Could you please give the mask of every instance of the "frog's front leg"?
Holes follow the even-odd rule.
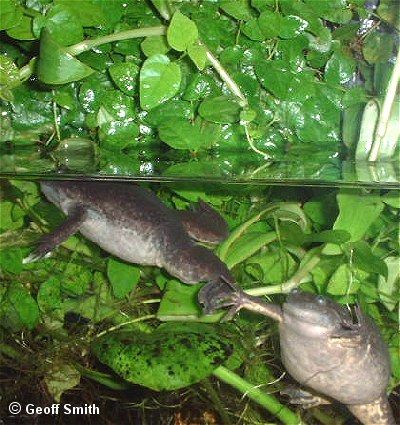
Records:
[[[303,389],[298,386],[294,385],[288,385],[285,389],[280,391],[280,394],[289,396],[289,404],[295,404],[300,405],[306,409],[314,407],[321,405],[331,404],[331,401],[319,395],[315,394]]]
[[[209,314],[214,313],[218,308],[230,307],[230,308],[227,314],[223,319],[225,321],[232,319],[242,308],[254,312],[259,313],[278,321],[282,321],[282,313],[281,309],[278,305],[267,303],[253,296],[247,294],[238,287],[229,283],[221,282],[217,284],[211,283],[204,286],[200,291],[198,295],[198,300],[203,306],[203,310],[205,314]]]
[[[53,232],[46,234],[41,238],[37,247],[30,255],[23,260],[24,264],[36,261],[44,257],[59,245],[66,240],[72,235],[75,234],[86,219],[86,210],[81,206],[76,206],[69,212],[65,221],[57,228]]]

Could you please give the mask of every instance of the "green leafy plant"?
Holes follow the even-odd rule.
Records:
[[[22,260],[40,235],[59,224],[63,218],[56,208],[43,200],[35,183],[13,180],[2,184],[0,252],[1,263],[0,310],[1,325],[0,360],[10,371],[24,363],[36,372],[25,378],[37,380],[55,400],[64,400],[83,377],[113,391],[120,397],[134,384],[155,390],[153,397],[160,400],[167,394],[178,394],[189,387],[195,394],[203,388],[216,410],[226,422],[242,408],[238,399],[244,394],[255,402],[243,412],[244,423],[251,423],[253,415],[264,421],[276,416],[284,423],[292,424],[301,420],[278,395],[270,394],[281,389],[279,355],[275,348],[276,328],[263,318],[244,314],[232,324],[216,325],[225,312],[203,317],[197,301],[198,285],[189,286],[171,278],[162,270],[123,263],[112,256],[105,258],[98,248],[78,235],[71,238],[53,253],[52,257],[30,264],[23,264]],[[176,185],[162,185],[153,188],[165,202],[176,208],[183,208],[199,197],[213,204],[229,222],[230,235],[215,251],[227,263],[239,284],[250,294],[271,297],[271,302],[280,303],[284,295],[295,287],[329,296],[341,303],[359,303],[379,326],[390,349],[393,369],[390,391],[399,385],[398,326],[399,253],[398,222],[400,211],[398,192],[379,193],[353,189],[302,189],[201,185],[201,190],[192,184],[189,190]],[[310,413],[320,420],[326,415],[337,417],[337,412],[318,409]],[[225,383],[220,396],[213,389],[213,378]],[[23,333],[27,346],[19,351],[17,342]],[[12,395],[1,394],[6,405]],[[257,404],[264,407],[260,414]]]
[[[320,152],[325,161],[347,150],[361,159],[391,158],[395,154],[398,137],[395,94],[399,78],[399,60],[389,67],[395,48],[395,29],[398,24],[395,8],[390,0],[383,2],[373,14],[360,0],[335,2],[328,6],[323,2],[295,1],[261,2],[256,0],[180,2],[135,0],[126,5],[121,1],[85,0],[80,9],[71,1],[36,1],[2,0],[1,18],[3,32],[0,60],[0,92],[6,125],[1,140],[15,144],[44,143],[51,152],[62,140],[73,137],[84,137],[99,145],[112,162],[107,150],[124,151],[130,146],[150,147],[163,141],[169,148],[197,152],[212,150],[218,155],[228,150],[248,149],[265,157],[277,159],[307,157],[309,144],[314,153]],[[132,109],[114,114],[102,106],[110,96],[128,96]],[[382,108],[372,120],[366,108],[365,128],[359,136],[361,115],[371,99]],[[128,157],[135,160],[139,154],[130,150]],[[51,114],[43,113],[52,101]],[[369,127],[372,137],[362,137]],[[41,87],[33,83],[37,76]],[[162,116],[168,109],[169,119]]]

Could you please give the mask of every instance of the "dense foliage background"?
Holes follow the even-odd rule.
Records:
[[[242,423],[260,423],[273,419],[267,411],[248,401],[237,391],[210,378],[224,367],[243,377],[251,386],[258,385],[263,392],[275,395],[272,403],[287,402],[278,393],[290,380],[280,365],[276,324],[262,317],[243,313],[233,324],[213,325],[200,322],[216,323],[222,315],[202,317],[195,297],[200,285],[184,285],[157,268],[126,264],[105,253],[79,235],[72,237],[47,259],[29,264],[21,263],[42,233],[54,228],[64,218],[54,206],[43,200],[36,183],[16,180],[2,183],[0,254],[1,262],[0,323],[0,357],[2,365],[1,407],[5,418],[8,403],[16,399],[41,405],[52,400],[73,400],[76,404],[94,402],[101,406],[103,419],[121,414],[133,421],[139,417],[142,423],[165,423],[192,410],[202,417],[199,423],[213,423],[210,418],[227,423],[236,423],[240,415]],[[393,391],[400,381],[398,320],[399,250],[398,224],[400,211],[398,192],[383,193],[346,189],[273,188],[218,185],[165,185],[152,187],[167,204],[175,208],[186,208],[191,200],[202,198],[219,210],[229,223],[231,235],[217,250],[217,254],[228,264],[241,286],[267,295],[272,302],[282,303],[285,292],[301,283],[302,289],[327,295],[342,303],[358,303],[378,324],[391,351],[393,374],[389,390]],[[313,423],[340,423],[347,415],[329,407],[304,412],[303,417]],[[137,385],[131,386],[97,361],[96,356],[120,375]],[[191,416],[181,423],[196,423],[195,416]]]
[[[360,138],[360,121],[373,124],[393,70],[399,21],[397,1],[229,0],[210,1],[130,0],[0,0],[0,165],[3,171],[43,174],[54,170],[121,175],[206,176],[221,177],[246,173],[245,178],[260,178],[275,166],[275,179],[281,178],[280,164],[290,163],[290,177],[308,175],[302,167],[311,163],[313,179],[342,180],[341,158],[367,159],[371,140]],[[78,234],[69,239],[50,257],[31,264],[22,264],[42,234],[62,223],[63,215],[42,197],[37,182],[14,179],[0,182],[0,417],[9,420],[43,423],[41,416],[12,418],[7,409],[12,400],[42,406],[61,401],[77,405],[96,403],[101,409],[99,423],[258,424],[280,420],[291,424],[301,418],[309,423],[335,424],[354,423],[348,412],[327,406],[306,411],[295,409],[279,391],[292,381],[280,364],[277,325],[264,318],[244,313],[232,323],[217,324],[223,313],[202,317],[196,298],[199,285],[182,285],[160,269],[126,264],[104,252]],[[288,291],[298,285],[305,290],[328,295],[340,303],[359,304],[376,322],[390,348],[393,373],[389,389],[393,402],[399,401],[399,193],[384,190],[254,186],[198,182],[149,185],[170,208],[184,209],[200,198],[214,206],[227,220],[232,235],[215,250],[244,288],[281,305]],[[373,171],[375,181],[396,181],[396,165],[388,164]],[[381,146],[380,159],[394,155],[397,135]],[[258,404],[248,398],[260,390]],[[92,416],[82,419],[95,424]],[[245,166],[239,161],[250,156]]]
[[[357,147],[361,117],[368,100],[381,101],[393,67],[398,26],[397,2],[389,0],[375,1],[253,0],[189,1],[57,0],[2,0],[0,68],[1,73],[2,125],[1,140],[18,146],[36,143],[55,153],[55,158],[62,162],[75,149],[100,147],[103,167],[109,172],[123,173],[136,171],[135,160],[141,155],[151,155],[151,146],[163,151],[173,150],[200,152],[210,151],[229,160],[229,153],[247,150],[276,159],[308,159],[311,153],[317,162],[340,155],[353,157]],[[366,157],[370,142],[362,140],[358,158]],[[390,146],[382,147],[381,157],[393,155],[393,139]],[[369,115],[370,126],[376,121]]]

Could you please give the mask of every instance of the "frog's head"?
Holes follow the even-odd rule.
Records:
[[[345,306],[340,305],[326,297],[309,293],[302,292],[298,290],[294,290],[288,297],[286,301],[283,305],[283,322],[285,326],[292,327],[298,333],[309,335],[318,335],[323,334],[330,335],[343,328],[351,328],[353,323],[351,315]]]

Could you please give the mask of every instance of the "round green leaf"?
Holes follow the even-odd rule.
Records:
[[[308,22],[301,18],[297,16],[292,15],[288,15],[281,19],[281,26],[279,34],[280,37],[286,39],[294,38],[303,33],[308,26]]]
[[[103,4],[108,14],[108,19],[112,13],[113,13],[113,9],[122,9],[122,2],[114,1],[104,1],[106,2],[95,0],[55,0],[55,4],[62,6],[66,10],[77,16],[81,24],[86,27],[100,27],[107,24],[112,25],[111,19],[107,20],[103,8]],[[116,21],[117,23],[120,17],[118,16]]]
[[[190,121],[180,118],[177,118],[162,122],[158,129],[159,133],[160,139],[175,149],[185,149],[196,150],[200,147],[202,142],[199,126],[190,122]]]
[[[365,60],[371,64],[387,61],[391,56],[393,51],[394,39],[392,34],[388,33],[382,33],[375,31],[370,34],[366,39],[363,48],[363,53]]]
[[[1,0],[0,17],[0,30],[5,30],[19,25],[23,15],[22,13],[23,9],[19,6],[15,0]]]
[[[102,74],[95,74],[88,78],[81,85],[79,91],[79,100],[82,107],[85,112],[90,113],[97,112],[100,106],[102,94],[108,88],[109,82],[102,79]]]
[[[199,110],[199,114],[205,119],[212,122],[219,123],[231,123],[239,121],[240,115],[241,106],[237,102],[231,98],[223,95],[223,96],[205,99],[200,105]]]
[[[356,64],[355,60],[351,57],[339,51],[334,53],[331,57],[326,64],[325,69],[325,79],[328,83],[335,84],[345,84],[352,80],[355,70]]]
[[[18,25],[9,28],[6,32],[9,37],[14,38],[20,40],[35,40],[36,38],[33,32],[33,18],[29,16],[23,15],[19,21]]]
[[[17,313],[22,324],[29,329],[33,329],[38,322],[39,318],[39,311],[38,306],[36,302],[32,297],[28,291],[20,284],[15,283],[10,286],[7,292],[8,300],[14,308]]]
[[[205,66],[207,61],[207,53],[206,48],[202,45],[197,44],[193,44],[189,46],[188,46],[187,50],[189,56],[195,64],[198,69],[200,70],[204,69]]]
[[[193,109],[191,103],[186,101],[178,100],[170,100],[166,102],[155,108],[150,111],[145,118],[146,123],[150,124],[152,126],[158,126],[163,123],[175,118],[179,119],[185,119],[189,120],[193,114]]]
[[[152,56],[156,54],[166,54],[170,49],[166,41],[166,37],[164,36],[149,36],[151,37],[146,37],[144,41],[140,45],[142,50],[144,54],[148,57]]]
[[[41,23],[48,31],[54,41],[63,46],[66,46],[80,42],[83,38],[83,28],[77,16],[67,8],[66,8],[61,5],[55,5],[50,10],[46,16],[45,21]],[[37,18],[42,18],[42,15]]]
[[[140,271],[138,267],[120,261],[112,258],[109,258],[107,265],[107,275],[111,284],[115,297],[120,299],[124,297],[130,293],[135,287],[139,281],[140,277]]]
[[[139,134],[139,128],[136,122],[131,119],[124,120],[111,120],[102,124],[99,129],[99,137],[102,143],[102,147],[123,149],[127,145],[133,142]]]
[[[242,32],[248,37],[252,40],[257,41],[264,41],[266,37],[264,36],[263,32],[260,27],[258,19],[252,19],[245,23],[242,28]]]
[[[226,13],[238,20],[247,21],[252,18],[252,11],[248,1],[246,0],[221,0],[219,5],[222,10]]]
[[[123,333],[106,337],[93,344],[93,351],[100,361],[106,364],[127,381],[147,387],[157,391],[166,390],[170,391],[186,387],[200,381],[208,376],[232,354],[233,349],[227,339],[216,334],[215,327],[203,324],[187,324],[167,323],[159,327],[150,334],[141,333],[131,334]]]
[[[0,250],[0,268],[4,271],[6,271],[10,273],[17,274],[21,272],[23,267],[22,260],[22,254],[20,248],[8,248],[10,249]]]
[[[4,55],[0,55],[0,85],[10,88],[17,86],[20,82],[19,69],[15,64],[8,56]]]
[[[167,40],[170,46],[174,49],[178,51],[184,51],[192,44],[198,39],[198,31],[195,23],[178,11],[173,15],[167,31]]]
[[[281,26],[281,22],[282,18],[280,14],[270,11],[265,11],[260,14],[258,20],[258,24],[261,31],[265,39],[270,39],[278,36],[280,32]]]
[[[84,64],[62,49],[51,37],[46,29],[42,33],[38,66],[38,76],[41,81],[47,84],[65,84],[74,81],[80,80],[88,76],[94,72],[91,68]]]
[[[66,363],[56,362],[52,362],[50,368],[46,373],[44,377],[44,381],[46,385],[47,389],[49,393],[54,399],[58,403],[60,403],[60,399],[63,393],[73,388],[79,384],[81,375],[75,367],[74,365]]]
[[[171,63],[168,57],[164,55],[157,54],[147,59],[142,66],[140,73],[140,103],[142,108],[149,110],[159,105],[174,96],[179,90],[181,79],[181,71],[179,65],[175,63]]]
[[[312,83],[307,78],[306,74],[299,72],[293,72],[285,61],[276,60],[274,61],[261,61],[256,64],[256,74],[263,86],[275,96],[283,100],[292,100],[303,101],[312,95],[314,88]]]
[[[100,100],[101,106],[106,112],[105,117],[99,116],[98,119],[98,124],[100,125],[113,119],[117,120],[132,119],[136,118],[136,111],[134,102],[132,98],[124,94],[117,90],[108,90],[102,93]],[[108,114],[111,117],[107,117]]]
[[[332,41],[332,34],[330,30],[326,27],[322,27],[319,31],[317,35],[312,34],[307,31],[305,34],[309,40],[309,46],[310,50],[314,50],[320,53],[327,53],[331,49]]]
[[[139,67],[132,62],[126,62],[124,63],[118,63],[114,64],[109,67],[109,72],[112,79],[118,88],[124,93],[128,95],[134,95],[136,91],[137,79],[139,72]]]
[[[60,281],[58,277],[53,276],[48,279],[41,284],[37,296],[37,302],[41,311],[46,312],[51,311],[55,309],[60,308],[62,302],[61,293],[61,285]]]

